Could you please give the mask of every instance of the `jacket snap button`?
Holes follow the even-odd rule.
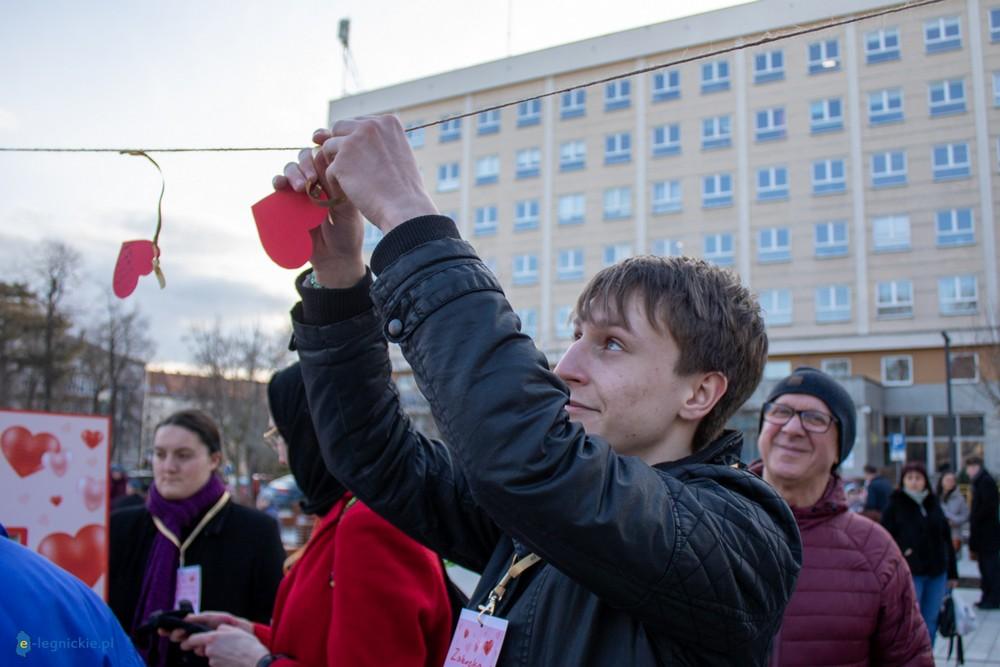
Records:
[[[388,324],[387,330],[390,336],[397,337],[402,334],[403,330],[403,326],[402,322],[398,319],[392,319]]]

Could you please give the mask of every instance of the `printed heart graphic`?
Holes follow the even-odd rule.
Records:
[[[56,437],[48,433],[31,434],[29,430],[20,426],[14,426],[6,429],[0,436],[0,449],[16,473],[22,478],[39,471],[43,468],[42,456],[47,452],[58,452],[62,448]]]
[[[483,646],[483,650],[485,655],[489,655],[493,647],[494,643],[492,639],[491,639],[484,642]]]
[[[55,495],[50,497],[50,501],[53,505],[58,507],[61,504],[62,500],[62,496],[58,495]]]
[[[57,477],[63,477],[66,473],[69,462],[72,458],[72,454],[68,452],[54,451],[49,451],[42,455],[42,462],[43,466],[52,470]]]
[[[93,586],[104,572],[106,541],[105,529],[101,525],[91,524],[80,529],[74,537],[64,533],[53,533],[45,537],[39,544],[37,549],[38,553],[78,577],[89,586]]]
[[[469,631],[467,627],[464,631],[463,639],[464,638],[468,638],[469,634]]]
[[[289,190],[277,191],[255,203],[251,209],[262,245],[270,258],[281,267],[291,269],[298,268],[307,262],[312,253],[313,246],[310,231],[322,224],[327,215],[327,209],[312,203],[307,195]]]
[[[89,511],[93,511],[99,508],[105,503],[106,495],[106,491],[104,483],[89,476],[85,476],[78,482],[78,487],[83,496],[85,505]]]
[[[37,523],[42,526],[47,526],[49,523],[49,518],[47,514],[44,514],[39,516]]]
[[[17,499],[20,504],[25,505],[29,503],[31,497],[29,493],[24,493],[19,495]]]
[[[150,274],[153,270],[153,261],[155,254],[152,242],[148,240],[134,240],[122,243],[113,274],[113,291],[118,298],[124,299],[133,293],[141,276]]]
[[[81,438],[88,448],[92,449],[98,446],[102,442],[104,437],[102,432],[91,430],[84,430],[81,434]]]

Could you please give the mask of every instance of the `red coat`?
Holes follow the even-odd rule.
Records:
[[[784,666],[934,666],[929,636],[917,604],[910,570],[893,539],[883,527],[857,513],[848,512],[841,479],[833,476],[819,502],[808,508],[792,508],[801,534],[803,549],[802,566],[795,589],[784,614],[782,626],[773,643],[771,665]],[[760,474],[762,467],[758,461],[750,470]]]
[[[344,507],[351,497],[348,493],[316,525],[304,553],[285,576],[278,589],[271,626],[254,624],[255,634],[271,653],[293,656],[273,662],[274,667],[315,666],[439,667],[444,661],[450,640],[451,610],[439,557],[399,531],[358,501],[344,511]]]

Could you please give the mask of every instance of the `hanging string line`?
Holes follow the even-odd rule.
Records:
[[[717,49],[638,69],[616,74],[584,83],[479,109],[466,113],[447,116],[439,120],[413,126],[406,129],[408,133],[442,124],[446,122],[474,116],[478,114],[515,106],[519,104],[596,86],[614,81],[763,45],[879,17],[941,3],[944,0],[917,0],[862,14],[856,14],[819,25],[797,29],[777,34],[767,33],[755,40]],[[298,146],[279,147],[215,147],[123,149],[119,148],[32,148],[0,147],[0,152],[77,153],[190,153],[235,152],[294,151],[308,147]]]

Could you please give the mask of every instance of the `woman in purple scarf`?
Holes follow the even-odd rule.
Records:
[[[275,521],[263,513],[232,503],[218,472],[222,459],[220,433],[211,419],[201,411],[186,410],[171,415],[156,427],[153,446],[153,483],[145,506],[120,510],[111,514],[110,604],[124,627],[132,633],[156,611],[175,609],[182,598],[190,601],[197,608],[226,608],[248,618],[266,623],[269,619],[277,587],[281,577],[284,552]],[[166,640],[154,640],[144,653],[149,664],[176,664],[175,648]]]

